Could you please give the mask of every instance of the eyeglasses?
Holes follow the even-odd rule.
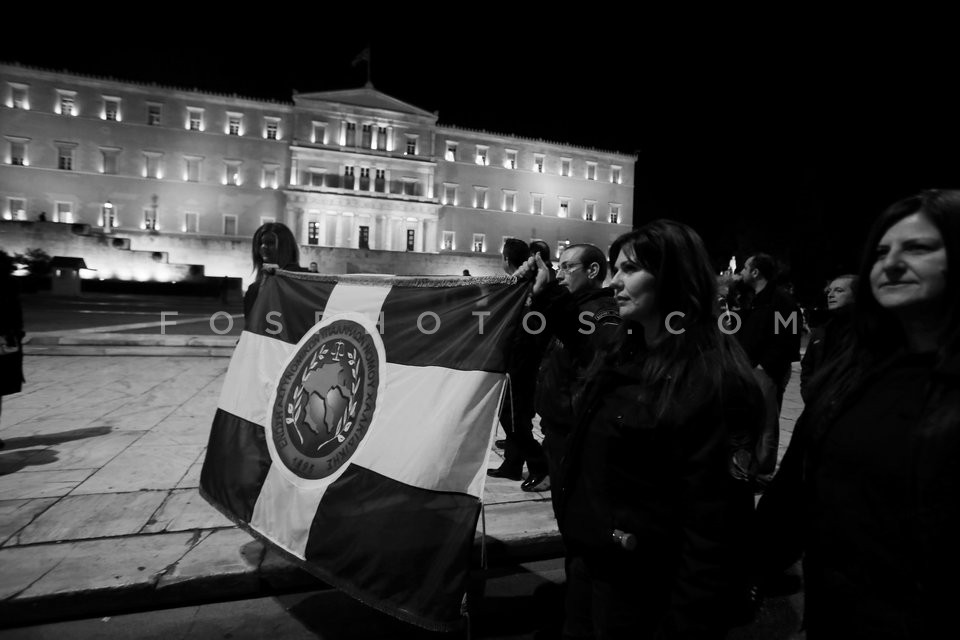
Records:
[[[573,262],[575,263],[561,263],[558,269],[558,273],[569,273],[573,271],[575,267],[580,266],[584,263],[579,263]]]

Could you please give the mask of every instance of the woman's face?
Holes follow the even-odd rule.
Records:
[[[854,295],[850,278],[839,278],[832,281],[826,289],[828,309],[832,311],[848,305],[854,301]]]
[[[615,298],[619,306],[619,311],[622,319],[638,322],[648,322],[652,320],[659,320],[659,313],[656,302],[655,289],[656,280],[655,276],[628,257],[621,251],[615,263],[617,271],[611,282],[611,286],[615,292]]]
[[[278,262],[278,239],[275,233],[271,232],[267,232],[262,235],[259,250],[260,256],[264,263],[270,263],[274,264]]]
[[[934,313],[938,312],[946,290],[947,266],[947,253],[941,233],[925,215],[916,213],[902,219],[890,227],[881,238],[876,248],[875,261],[872,267],[870,277],[871,291],[881,306],[892,311],[899,313],[929,309]]]

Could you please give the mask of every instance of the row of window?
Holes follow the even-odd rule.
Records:
[[[500,207],[503,212],[518,212],[518,194],[516,190],[502,189]],[[467,206],[460,203],[458,184],[444,183],[442,204],[456,206]],[[474,186],[471,207],[487,210],[490,206],[488,195],[488,188],[484,186]],[[584,220],[591,221],[597,221],[597,200],[584,200],[582,209],[579,213]],[[544,194],[531,192],[529,213],[536,215],[544,215]],[[572,214],[571,207],[572,199],[567,197],[559,196],[556,216],[563,218],[569,218]],[[621,203],[608,203],[607,220],[614,224],[620,223],[621,215]]]
[[[476,144],[472,160],[475,164],[483,166],[490,166],[491,160],[490,147],[486,145]],[[519,169],[518,161],[519,153],[517,149],[505,149],[502,161],[502,167],[510,169]],[[454,162],[462,160],[459,154],[460,142],[447,140],[444,156],[445,160]],[[573,177],[573,158],[561,156],[558,168],[559,176]],[[542,153],[534,153],[529,169],[537,173],[545,173],[546,155]],[[588,180],[598,180],[598,162],[587,160],[584,165],[582,177]],[[623,174],[622,167],[617,165],[610,165],[609,182],[616,184],[622,184]]]
[[[142,151],[140,176],[145,178],[160,179],[166,177],[164,157],[165,153],[157,151]],[[6,136],[9,143],[8,164],[29,167],[28,147],[29,139],[11,136]],[[122,149],[114,147],[100,147],[99,174],[117,175]],[[219,179],[222,184],[239,186],[243,184],[242,160],[224,159]],[[180,176],[185,182],[201,182],[201,168],[204,163],[205,158],[201,156],[183,155]],[[76,167],[75,159],[77,143],[57,141],[57,169],[71,171]],[[280,185],[280,164],[265,162],[262,169],[260,187],[277,189]],[[207,160],[207,166],[213,161]]]
[[[53,108],[54,113],[66,116],[79,116],[80,112],[76,90],[56,89],[56,101]],[[104,120],[121,122],[126,115],[122,106],[122,98],[103,95],[98,114],[94,110],[94,115]],[[27,85],[16,83],[10,83],[10,97],[7,105],[12,108],[30,110],[30,105]],[[201,107],[188,107],[184,116],[183,125],[187,130],[206,131],[205,109]],[[223,133],[230,135],[242,136],[248,133],[244,113],[228,111]],[[148,102],[143,117],[143,123],[152,126],[162,126],[164,122],[164,104],[159,102]],[[281,140],[281,117],[264,115],[261,136],[269,140]]]
[[[96,225],[108,232],[120,226],[120,213],[117,206],[108,201],[101,204]],[[51,222],[72,223],[77,222],[73,201],[56,201],[51,216],[43,212],[43,218]],[[27,220],[26,199],[8,196],[3,218],[7,220]],[[135,226],[147,230],[159,230],[158,209],[155,205],[143,208],[143,217],[138,221],[129,219],[125,221],[131,226]],[[199,233],[199,212],[185,212],[179,230],[186,233]],[[238,236],[238,215],[222,214],[222,231],[225,236]],[[261,217],[261,223],[275,221],[273,217]]]
[[[489,249],[485,233],[473,233],[470,248],[471,252],[482,253],[487,252]],[[441,250],[452,251],[457,251],[456,232],[452,231],[442,231]],[[557,242],[555,255],[557,259],[563,251],[569,244],[569,240]],[[513,238],[513,236],[502,236],[499,252],[501,252],[507,240]],[[531,243],[534,240],[540,239],[531,239]]]

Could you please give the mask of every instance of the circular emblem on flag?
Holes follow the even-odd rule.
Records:
[[[270,441],[277,457],[284,467],[298,477],[309,480],[325,478],[337,472],[354,454],[367,432],[374,414],[380,384],[382,343],[377,335],[372,335],[366,323],[343,317],[319,325],[301,341],[281,376],[272,409]]]

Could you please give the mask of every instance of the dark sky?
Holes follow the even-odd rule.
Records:
[[[627,20],[612,13],[597,21],[566,20],[564,24],[520,23],[501,15],[452,18],[431,27],[412,17],[382,16],[380,30],[361,28],[361,16],[336,32],[334,16],[318,6],[316,15],[299,8],[261,28],[210,21],[195,25],[147,21],[117,29],[109,47],[91,44],[95,27],[75,31],[68,47],[39,46],[34,34],[6,37],[0,47],[0,59],[121,78],[289,100],[293,89],[302,92],[357,87],[366,80],[364,68],[350,63],[368,43],[372,50],[372,80],[377,89],[439,114],[441,123],[638,153],[635,220],[669,217],[688,222],[702,233],[719,267],[735,252],[741,262],[748,252],[767,249],[789,264],[801,290],[818,290],[822,279],[854,264],[868,222],[890,203],[924,188],[960,186],[960,109],[954,96],[960,75],[955,39],[932,32],[945,17],[926,16],[923,30],[895,15],[886,30],[860,16],[777,17],[750,15],[698,16],[698,21],[639,15]]]

